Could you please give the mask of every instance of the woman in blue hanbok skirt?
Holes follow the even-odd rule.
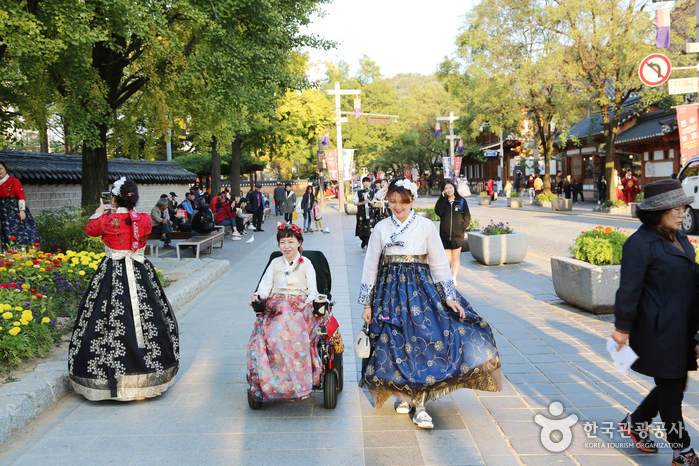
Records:
[[[500,362],[496,344],[490,327],[455,289],[448,261],[434,222],[415,214],[411,207],[417,195],[417,186],[408,180],[399,179],[392,182],[386,196],[393,215],[375,225],[369,243],[363,271],[359,302],[365,306],[362,318],[368,323],[372,350],[369,358],[363,360],[360,384],[368,388],[378,409],[393,395],[402,401],[396,408],[396,412],[408,414],[414,407],[413,422],[423,428],[432,428],[434,424],[424,408],[428,403],[459,388],[467,388],[496,392],[502,389]]]
[[[9,175],[6,163],[0,159],[0,251],[10,246],[13,250],[18,247],[32,247],[37,243],[41,243],[41,237],[26,203],[25,194],[22,183],[16,178]]]

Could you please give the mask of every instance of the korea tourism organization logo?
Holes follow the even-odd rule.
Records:
[[[534,418],[534,422],[541,427],[540,438],[542,446],[551,453],[559,453],[569,448],[573,441],[573,426],[580,422],[583,428],[585,435],[583,447],[587,449],[600,449],[604,448],[617,449],[636,448],[636,443],[628,432],[631,427],[638,433],[643,441],[649,440],[651,434],[663,441],[655,443],[658,448],[672,448],[673,446],[665,441],[666,435],[665,425],[660,421],[652,423],[639,423],[633,426],[626,426],[624,421],[579,421],[577,414],[564,415],[564,407],[560,402],[554,401],[549,405],[548,410],[551,418],[539,413]],[[676,433],[681,437],[685,431],[682,423],[669,426],[669,432]]]

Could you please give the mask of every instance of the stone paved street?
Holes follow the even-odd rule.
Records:
[[[516,230],[528,233],[530,256],[520,265],[489,267],[478,265],[468,253],[463,254],[458,289],[494,328],[504,374],[504,389],[500,394],[460,390],[427,406],[436,426],[431,432],[417,428],[407,415],[396,415],[390,402],[377,411],[356,383],[358,362],[352,350],[353,337],[361,325],[361,308],[356,302],[364,256],[354,235],[355,219],[330,208],[324,210],[323,225],[330,227],[331,235],[308,234],[303,247],[323,250],[331,264],[335,310],[347,347],[345,355],[345,386],[335,410],[325,410],[321,392],[300,403],[269,403],[256,412],[247,407],[245,374],[246,346],[255,317],[247,302],[275,245],[276,216],[269,219],[252,244],[227,240],[223,250],[216,250],[211,258],[230,260],[233,267],[179,313],[182,359],[176,384],[161,397],[136,403],[88,402],[76,394],[67,397],[0,447],[0,464],[35,465],[126,464],[286,465],[552,465],[668,465],[671,457],[667,448],[652,456],[616,443],[629,443],[608,425],[615,424],[640,401],[651,385],[649,379],[633,373],[620,375],[610,363],[604,347],[613,324],[561,304],[555,295],[546,258],[554,254],[566,254],[570,242],[582,230],[599,224],[636,229],[637,221],[612,218],[605,222],[588,211],[581,215],[554,214],[546,209],[517,211],[503,207],[480,207],[472,200],[472,213],[484,226],[490,219],[509,222]],[[536,415],[560,419],[575,415],[578,421],[572,428],[572,442],[566,451],[552,454],[542,446],[540,426],[533,421]],[[696,438],[699,430],[699,380],[694,374],[689,381],[684,407],[690,434]],[[596,422],[599,429],[587,439],[582,422]],[[548,412],[553,400],[563,404],[563,414],[557,417]],[[420,206],[433,205],[434,199],[420,199]]]

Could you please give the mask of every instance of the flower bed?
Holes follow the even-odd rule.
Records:
[[[575,242],[570,248],[570,251],[576,259],[596,265],[617,265],[621,263],[623,245],[630,235],[624,230],[616,228],[597,226],[599,227],[582,232]]]

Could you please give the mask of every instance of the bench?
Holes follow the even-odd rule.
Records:
[[[175,232],[171,232],[171,239],[173,240],[188,239],[192,237],[192,236],[191,232],[183,232],[173,231]],[[150,233],[147,239],[150,240],[157,240],[161,238],[162,234],[156,233]]]
[[[155,259],[158,259],[158,254],[159,246],[154,244],[148,244],[145,246],[144,253],[146,255],[148,255]]]
[[[219,248],[223,248],[224,238],[224,234],[218,227],[217,230],[206,235],[201,235],[193,236],[189,239],[181,241],[176,244],[177,256],[178,260],[181,260],[181,247],[196,247],[196,259],[199,259],[201,249],[209,249],[209,253],[211,254],[215,243],[220,243]]]

